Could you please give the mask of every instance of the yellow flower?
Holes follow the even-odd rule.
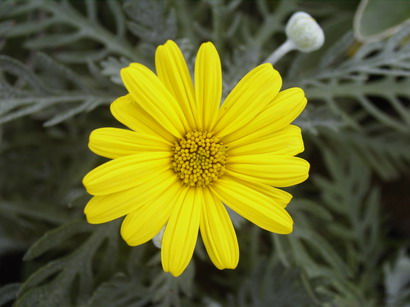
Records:
[[[299,115],[307,103],[302,89],[292,88],[280,92],[282,82],[279,73],[269,64],[260,65],[243,77],[221,105],[222,81],[221,65],[218,53],[211,42],[203,43],[198,52],[195,64],[195,78],[193,83],[181,51],[172,40],[157,48],[155,59],[157,75],[141,64],[133,63],[121,70],[121,77],[129,93],[111,103],[111,111],[115,118],[131,130],[115,128],[100,128],[91,132],[89,146],[92,151],[101,156],[113,159],[89,172],[82,180],[89,194],[94,195],[85,208],[85,213],[89,223],[104,223],[126,215],[121,228],[122,238],[132,247],[150,241],[166,224],[161,251],[163,269],[175,276],[180,275],[188,265],[193,254],[199,230],[211,261],[220,269],[236,268],[239,258],[239,250],[235,231],[225,205],[261,228],[275,233],[286,234],[292,232],[293,221],[285,209],[292,195],[275,187],[285,187],[297,184],[307,179],[309,166],[307,161],[294,156],[304,150],[300,128],[289,124]]]

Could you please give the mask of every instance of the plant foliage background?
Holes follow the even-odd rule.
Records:
[[[403,0],[344,1],[268,0],[249,1],[233,0],[132,0],[128,1],[4,0],[0,5],[0,305],[27,306],[339,306],[410,306],[410,260],[409,256],[410,214],[410,23],[410,2]],[[88,134],[96,127],[119,126],[109,113],[108,105],[117,97],[125,93],[118,70],[132,62],[140,62],[152,68],[155,47],[169,39],[177,40],[191,65],[200,42],[210,40],[216,44],[223,62],[225,94],[248,71],[260,63],[285,40],[284,27],[289,16],[300,9],[314,16],[324,28],[327,43],[318,51],[307,54],[292,52],[275,65],[284,78],[284,88],[298,86],[304,88],[310,103],[296,123],[303,128],[306,151],[303,155],[312,165],[310,180],[290,191],[295,196],[288,208],[295,220],[295,232],[287,236],[269,234],[234,215],[241,252],[240,266],[234,271],[219,271],[213,267],[200,244],[187,271],[177,280],[161,270],[159,250],[149,243],[135,248],[128,247],[119,236],[119,220],[103,225],[87,225],[82,212],[88,198],[81,184],[83,174],[104,161],[87,150]]]

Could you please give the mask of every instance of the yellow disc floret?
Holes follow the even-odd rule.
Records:
[[[217,142],[219,139],[211,132],[192,131],[186,134],[184,138],[178,140],[173,148],[173,169],[185,185],[195,187],[206,186],[210,184],[223,174],[225,171],[226,150],[222,143]]]

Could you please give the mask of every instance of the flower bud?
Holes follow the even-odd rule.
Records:
[[[324,41],[324,34],[322,29],[319,25],[314,18],[313,18],[308,14],[304,12],[297,12],[292,15],[287,24],[285,30],[288,38],[294,45],[297,50],[304,52],[309,52],[314,51],[318,49],[323,45]]]
[[[160,231],[152,240],[153,244],[158,248],[161,249],[162,245],[162,241],[164,232],[165,230],[165,225]]]

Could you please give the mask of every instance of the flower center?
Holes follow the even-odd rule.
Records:
[[[186,134],[185,137],[175,142],[173,149],[173,169],[185,185],[195,187],[208,186],[225,172],[225,166],[226,154],[224,145],[218,142],[218,138],[214,136],[212,132],[193,131]]]

